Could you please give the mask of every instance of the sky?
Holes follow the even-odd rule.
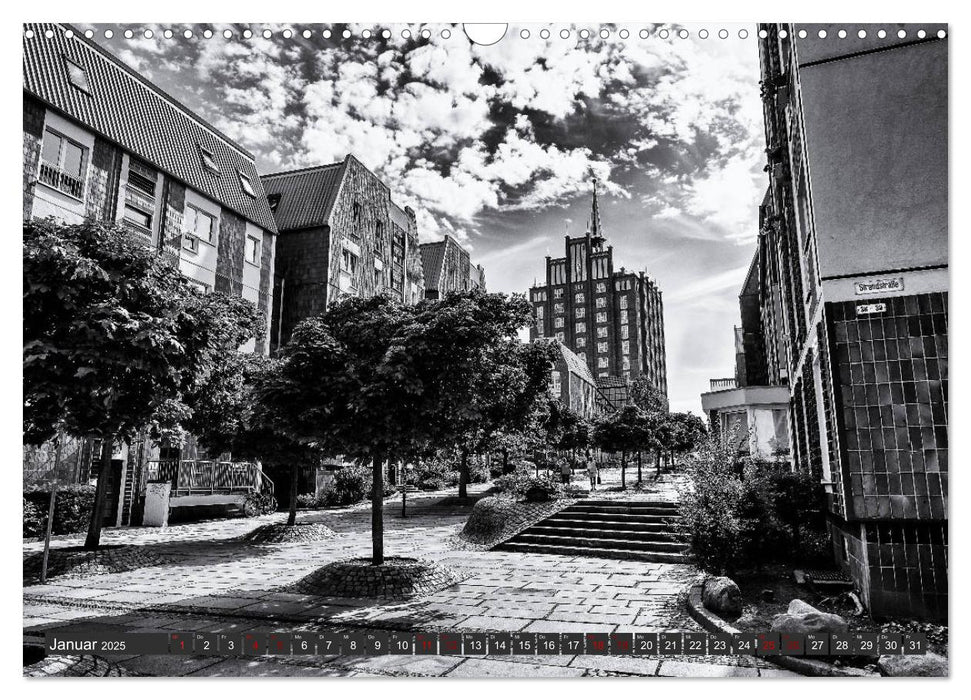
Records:
[[[459,25],[259,25],[251,39],[240,38],[241,26],[213,26],[215,36],[205,39],[199,27],[154,27],[154,37],[123,38],[124,27],[112,27],[114,38],[104,38],[105,24],[94,27],[98,42],[253,153],[261,173],[335,162],[352,153],[387,183],[396,202],[416,209],[422,241],[454,235],[485,268],[488,290],[521,293],[544,275],[544,257],[564,255],[564,235],[582,235],[589,217],[593,177],[599,181],[601,222],[617,268],[645,269],[663,291],[669,392],[672,410],[700,411],[700,397],[710,379],[734,374],[733,326],[740,322],[737,297],[754,250],[758,224],[757,208],[766,187],[757,44],[754,25],[708,25],[709,37],[699,38],[700,25],[511,25],[502,40],[491,46],[472,45]]]

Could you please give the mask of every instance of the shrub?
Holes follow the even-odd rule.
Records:
[[[334,480],[314,499],[312,507],[337,507],[355,504],[371,497],[373,481],[370,467],[355,465],[341,468],[333,472]],[[387,497],[395,493],[397,489],[384,480],[383,496]],[[307,494],[307,498],[313,498],[311,494]],[[298,506],[301,502],[298,495]]]
[[[820,564],[831,558],[825,527],[825,494],[817,479],[808,474],[792,471],[788,463],[755,459],[739,461],[731,452],[712,440],[687,464],[688,484],[681,492],[680,511],[689,536],[693,556],[700,566],[716,573],[732,575],[739,568],[756,566],[771,562],[795,562]]]
[[[301,508],[315,508],[320,507],[321,501],[316,494],[310,493],[305,494],[299,494],[297,497],[297,505]]]
[[[563,493],[562,484],[552,478],[543,477],[535,478],[535,477],[528,480],[523,491],[523,497],[528,502],[547,502],[562,497]]]
[[[82,532],[87,529],[94,503],[95,487],[85,484],[59,487],[57,491],[52,531],[56,535]],[[44,485],[24,490],[23,497],[25,506],[24,537],[42,537],[45,531],[50,497],[50,489]],[[26,517],[28,513],[28,503],[32,505],[30,522]]]

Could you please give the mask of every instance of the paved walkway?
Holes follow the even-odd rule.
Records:
[[[696,573],[690,566],[550,555],[464,550],[456,538],[471,507],[440,493],[410,496],[408,519],[402,519],[397,498],[385,507],[385,554],[419,556],[446,564],[463,576],[460,584],[417,601],[393,604],[382,601],[309,596],[286,591],[288,586],[328,562],[370,554],[370,510],[366,507],[300,514],[300,522],[322,522],[340,534],[323,542],[279,545],[245,545],[234,539],[262,524],[284,520],[283,514],[173,526],[164,530],[149,528],[109,529],[103,541],[147,547],[171,563],[165,566],[77,579],[60,578],[24,589],[24,634],[53,630],[102,628],[108,631],[280,631],[349,629],[561,632],[702,631],[683,611],[683,592]],[[542,657],[487,657],[433,656],[240,658],[160,656],[122,657],[116,660],[127,673],[154,675],[281,676],[304,675],[339,676],[365,675],[542,677],[617,674],[680,676],[727,676],[790,675],[755,659],[724,657],[653,659],[567,655]],[[80,539],[59,540],[55,546],[74,546]],[[25,553],[39,550],[39,543],[24,544]]]

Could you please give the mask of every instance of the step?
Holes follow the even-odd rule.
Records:
[[[610,549],[634,551],[646,551],[680,553],[688,547],[685,543],[664,541],[615,538],[603,538],[562,536],[554,535],[532,534],[529,530],[512,538],[509,543],[541,544],[589,549]]]
[[[675,509],[671,509],[649,506],[645,507],[611,506],[590,505],[585,503],[577,503],[568,507],[560,512],[577,512],[607,514],[652,515],[666,517],[678,517],[680,513]]]
[[[638,541],[677,542],[683,542],[684,538],[679,533],[665,532],[649,532],[613,529],[597,529],[565,527],[547,521],[533,526],[519,534],[536,535],[545,535],[584,539],[608,539]]]
[[[580,520],[591,523],[610,522],[623,522],[635,524],[654,525],[673,525],[682,521],[677,516],[651,515],[633,515],[625,513],[591,513],[569,510],[564,510],[557,513],[554,517],[561,517],[573,520]]]
[[[598,529],[623,530],[637,532],[657,532],[676,533],[682,531],[679,521],[643,522],[615,519],[591,520],[569,516],[555,515],[537,524],[588,530]]]
[[[591,506],[619,506],[638,507],[665,508],[673,510],[677,510],[679,504],[668,501],[628,501],[604,499],[597,499],[589,498],[584,501],[584,505]]]
[[[688,563],[689,559],[685,555],[676,553],[621,550],[603,548],[591,549],[580,547],[557,545],[553,546],[549,545],[527,543],[507,542],[496,549],[504,551],[571,556],[575,556],[664,563]]]

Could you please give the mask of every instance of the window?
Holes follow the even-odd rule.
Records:
[[[210,289],[209,285],[187,277],[187,282],[190,287],[203,294],[209,293]]]
[[[554,313],[563,313],[564,311],[564,307],[563,303],[555,303],[554,306]]]
[[[545,291],[536,291],[533,295],[533,301],[545,301],[547,297]]]
[[[200,157],[205,168],[215,173],[220,173],[220,170],[215,160],[214,154],[199,144]],[[244,176],[240,173],[241,181]],[[244,189],[245,191],[245,184]]]
[[[625,295],[620,297],[619,302],[619,307],[622,309],[627,309],[628,307],[628,297]]]
[[[279,193],[275,193],[273,194],[269,194],[267,198],[270,210],[274,213],[276,212],[279,206],[281,199],[282,195]]]
[[[627,310],[622,310],[620,313],[620,320],[621,324],[627,324],[629,321],[629,314]]]
[[[554,327],[559,328],[563,328],[564,326],[564,320],[562,317],[558,317],[554,319]]]
[[[584,318],[585,316],[585,308],[581,307],[575,309],[575,317],[578,318]]]
[[[622,352],[625,356],[626,355],[630,353],[630,344],[629,340],[626,340],[622,342]]]
[[[189,250],[197,251],[197,244],[199,240],[215,246],[216,221],[215,217],[190,205],[186,207],[186,211],[184,223],[185,227],[184,247]]]
[[[346,248],[344,248],[342,254],[341,271],[351,275],[355,275],[357,271],[359,259],[357,255],[356,255]]]
[[[584,348],[586,345],[586,339],[584,336],[580,336],[576,338],[576,346],[579,348]]]
[[[575,294],[575,303],[578,304],[583,304],[584,302],[584,294],[582,293],[579,293]]]
[[[558,342],[563,343],[565,338],[564,334],[561,330],[560,332],[556,332],[555,336]]]
[[[253,236],[247,236],[246,249],[246,261],[252,264],[259,266],[261,262],[262,246],[261,239]]]
[[[621,337],[626,340],[629,336],[629,327],[627,326],[622,326],[621,331]]]
[[[535,306],[535,315],[538,322],[542,323],[544,319],[544,308],[541,306]]]
[[[622,369],[625,371],[629,371],[631,366],[630,359],[626,356],[622,358]]]
[[[152,225],[152,214],[137,207],[126,203],[124,211],[124,220],[128,223],[133,224],[137,227],[151,231]]]
[[[598,312],[596,315],[596,319],[597,323],[606,323],[607,321],[607,316],[606,312]]]
[[[600,353],[604,353],[608,352],[608,344],[605,342],[598,342],[597,345],[597,351]]]
[[[605,293],[606,291],[606,284],[603,282],[598,282],[596,285],[596,292],[599,293]]]
[[[575,324],[575,332],[578,333],[585,333],[586,331],[586,324],[582,322],[580,322]]]
[[[597,363],[598,368],[604,369],[608,367],[608,359],[605,357],[599,357]]]
[[[65,57],[64,59],[69,81],[72,85],[86,93],[91,94],[91,92],[87,77],[87,73],[83,67],[69,58]]]
[[[578,352],[577,351],[577,356],[581,361],[586,362],[586,353],[582,351]]]
[[[601,326],[597,328],[597,337],[599,338],[603,338],[607,337],[607,329],[605,326]]]
[[[240,181],[241,186],[244,192],[248,195],[255,198],[256,194],[251,181],[249,177],[241,171],[238,171],[238,174]]]
[[[606,304],[606,298],[604,297],[598,297],[596,300],[596,307],[599,308],[605,308]]]
[[[83,198],[86,163],[86,149],[79,144],[49,129],[45,133],[43,141],[39,177],[40,182],[77,199]]]
[[[129,163],[128,174],[128,187],[133,189],[142,194],[154,199],[158,178],[158,173],[149,166],[132,158]]]
[[[554,298],[562,298],[563,294],[563,289],[561,288],[556,288],[558,289],[554,289]]]

